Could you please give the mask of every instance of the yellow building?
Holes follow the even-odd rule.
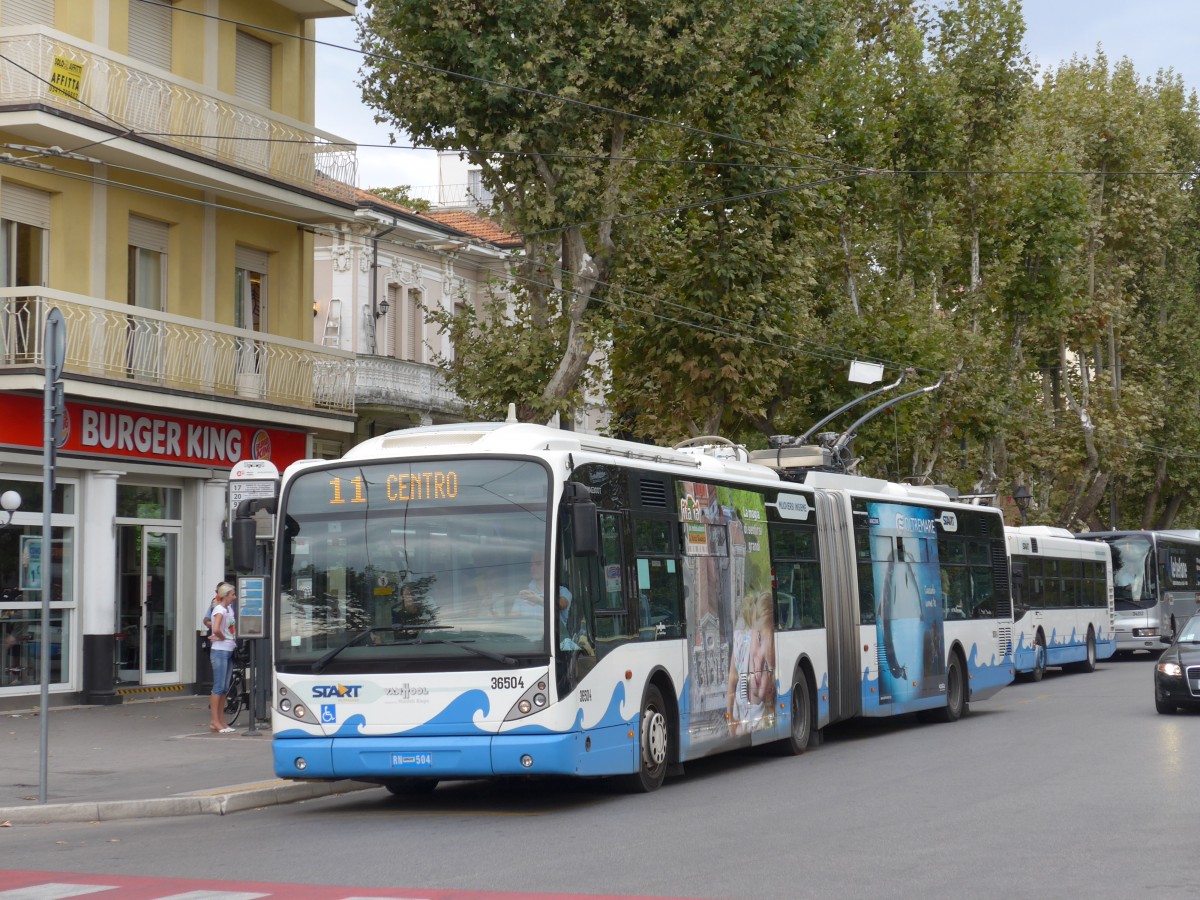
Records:
[[[116,702],[129,694],[190,689],[207,671],[197,631],[216,584],[228,575],[224,539],[230,469],[240,459],[269,459],[279,468],[312,454],[313,443],[354,433],[354,354],[313,343],[313,226],[354,221],[355,148],[314,129],[314,18],[354,13],[346,0],[0,0],[0,491],[16,490],[23,500],[11,523],[0,529],[0,635],[4,648],[0,709],[26,707],[38,689],[40,652],[49,645],[52,702]],[[64,385],[67,415],[58,450],[49,548],[42,548],[45,327],[51,308],[65,321]],[[51,610],[50,634],[41,635],[41,605],[48,591]]]

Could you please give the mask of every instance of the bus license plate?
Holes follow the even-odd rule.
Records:
[[[432,753],[424,752],[426,753],[393,753],[391,756],[391,763],[393,768],[429,768],[433,765]]]

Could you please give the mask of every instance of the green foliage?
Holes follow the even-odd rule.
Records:
[[[1018,480],[1034,489],[1030,521],[1090,528],[1200,526],[1200,390],[1200,206],[1193,173],[1200,170],[1200,120],[1195,97],[1170,70],[1142,79],[1130,60],[1077,57],[1035,74],[1024,51],[1020,0],[664,0],[537,3],[532,0],[370,0],[364,26],[363,94],[381,118],[432,146],[465,151],[497,198],[504,226],[526,237],[513,288],[461,318],[435,313],[456,349],[442,364],[473,417],[503,417],[508,401],[519,403],[522,418],[542,420],[577,407],[586,388],[605,389],[615,432],[661,442],[718,431],[761,447],[769,434],[799,432],[865,390],[844,379],[851,358],[885,360],[888,379],[913,366],[907,390],[947,377],[943,387],[867,422],[853,441],[861,472],[1005,495]],[[857,407],[828,428],[845,428],[866,409]]]
[[[408,191],[412,188],[408,185],[399,185],[390,187],[378,187],[369,189],[369,192],[382,199],[395,204],[400,205],[417,212],[424,212],[432,209],[432,204],[428,201],[422,199],[409,197]]]

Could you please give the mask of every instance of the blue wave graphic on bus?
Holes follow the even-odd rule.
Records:
[[[600,721],[593,725],[589,726],[587,730],[606,728],[616,726],[631,727],[637,717],[636,711],[631,717],[623,717],[620,710],[625,701],[625,685],[622,681],[615,686],[606,710]],[[584,710],[578,709],[572,726],[563,732],[559,732],[540,725],[521,726],[504,733],[518,735],[568,733],[574,731],[584,731],[583,720]]]
[[[1012,658],[1006,655],[998,660],[993,652],[988,662],[984,663],[979,661],[979,647],[977,643],[973,643],[967,655],[967,673],[970,694],[979,694],[1011,683],[1012,679],[1011,667],[1013,663]],[[862,681],[862,702],[864,714],[869,710],[877,712],[881,710],[879,691],[879,679],[870,677],[870,667],[864,667]],[[913,704],[907,701],[896,701],[889,704],[888,711],[893,714],[904,711],[905,707],[920,708],[928,708],[928,704]]]

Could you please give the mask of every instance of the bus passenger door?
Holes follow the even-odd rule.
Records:
[[[819,544],[822,591],[824,599],[828,664],[830,721],[837,721],[855,717],[862,711],[862,667],[859,646],[859,591],[852,562],[854,549],[851,539],[852,531],[843,496],[834,492],[817,490],[815,496]]]

